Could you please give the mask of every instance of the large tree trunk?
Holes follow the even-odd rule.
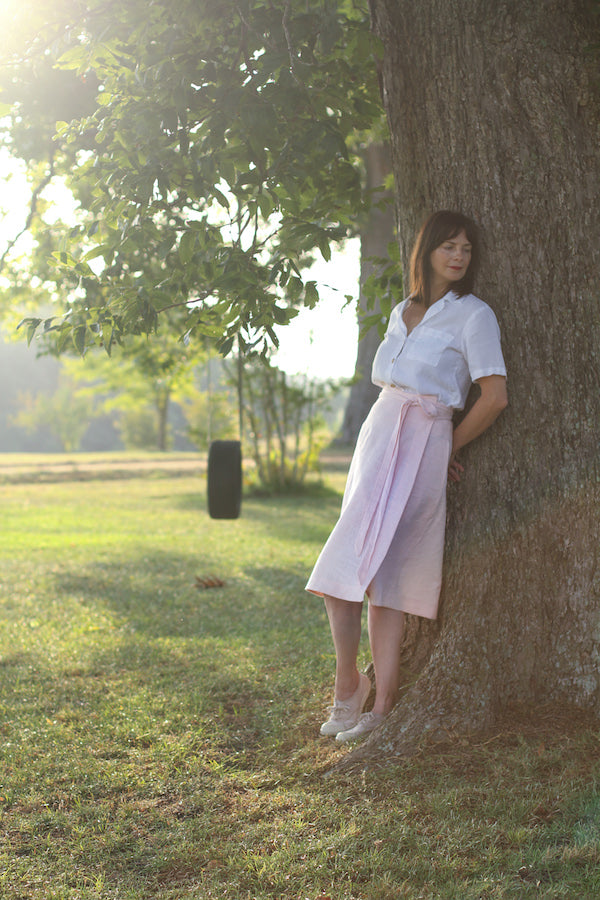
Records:
[[[366,187],[373,195],[367,219],[361,230],[361,242],[360,291],[357,311],[359,322],[365,317],[381,310],[368,309],[362,287],[367,279],[377,268],[372,258],[386,258],[389,244],[395,239],[394,209],[391,200],[391,193],[384,188],[385,179],[391,174],[391,165],[389,145],[381,142],[372,142],[367,146],[363,155],[366,169]],[[339,440],[344,444],[355,445],[361,426],[379,393],[379,389],[372,384],[370,376],[374,355],[381,341],[377,327],[371,327],[359,341],[354,379],[351,387]]]
[[[357,753],[409,753],[423,737],[442,738],[450,731],[485,729],[510,704],[562,703],[600,712],[599,436],[600,406],[599,218],[600,124],[597,57],[588,50],[597,39],[598,24],[586,2],[541,0],[371,0],[374,27],[384,44],[384,83],[397,191],[399,234],[404,260],[421,219],[435,208],[458,208],[481,221],[487,251],[477,291],[498,313],[509,374],[509,409],[489,432],[460,454],[466,470],[462,484],[450,487],[445,581],[441,632],[418,679],[379,731]]]

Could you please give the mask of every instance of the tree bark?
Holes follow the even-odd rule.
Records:
[[[396,185],[399,238],[404,262],[421,219],[435,208],[458,208],[482,223],[486,253],[476,292],[492,306],[499,317],[509,375],[509,408],[487,433],[459,455],[467,470],[460,485],[450,487],[444,586],[440,634],[418,678],[385,723],[353,757],[410,753],[424,739],[443,739],[449,732],[486,729],[511,705],[560,703],[600,712],[600,653],[599,486],[600,358],[598,174],[600,170],[598,56],[589,50],[598,39],[598,22],[591,5],[573,0],[370,0],[374,29],[384,44],[383,78]]]
[[[168,417],[170,397],[171,392],[169,388],[159,386],[156,391],[155,400],[157,415],[157,449],[165,453],[168,448]]]
[[[378,205],[379,201],[391,201],[391,192],[382,186],[391,172],[391,165],[389,145],[381,142],[371,142],[364,152],[367,191],[372,192],[373,196],[367,219],[360,233],[361,242],[360,289],[357,311],[359,322],[366,316],[378,312],[380,308],[368,309],[362,287],[375,268],[373,257],[386,258],[389,244],[395,239],[395,221],[393,203],[389,202],[382,206]],[[379,389],[372,384],[370,376],[374,355],[381,341],[377,328],[372,327],[359,339],[354,379],[350,389],[339,441],[354,447],[361,426],[378,395]]]

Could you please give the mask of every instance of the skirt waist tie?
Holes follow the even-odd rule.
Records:
[[[397,419],[381,458],[381,462],[377,476],[371,488],[355,538],[355,551],[361,560],[359,576],[364,577],[371,567],[373,556],[378,543],[387,509],[389,496],[398,468],[398,454],[400,439],[407,413],[412,408],[419,408],[428,419],[416,435],[407,454],[400,461],[400,501],[394,510],[395,516],[399,522],[411,492],[429,436],[436,419],[452,419],[453,409],[439,403],[435,397],[408,392],[394,387],[384,387],[379,398],[384,402],[392,398],[399,404]]]

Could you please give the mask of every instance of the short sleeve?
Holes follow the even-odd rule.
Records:
[[[491,375],[501,375],[506,376],[506,368],[501,347],[500,329],[495,315],[489,306],[484,304],[470,316],[463,333],[463,353],[467,362],[470,376],[472,381]]]

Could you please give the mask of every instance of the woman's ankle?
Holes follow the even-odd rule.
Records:
[[[359,686],[360,680],[360,676],[357,669],[354,674],[346,676],[343,679],[336,676],[335,689],[335,696],[336,700],[343,702],[350,699],[356,692]]]
[[[377,694],[373,707],[373,712],[378,715],[387,716],[396,704],[397,700],[397,691],[383,696]]]

